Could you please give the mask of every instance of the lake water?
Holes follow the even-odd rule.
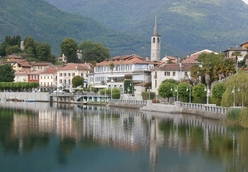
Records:
[[[72,172],[76,171],[95,172],[160,172],[164,171],[175,172],[193,172],[248,171],[248,130],[237,127],[229,126],[219,121],[204,119],[194,116],[175,114],[140,112],[136,110],[122,109],[92,106],[62,105],[53,104],[53,107],[47,103],[28,103],[0,102],[0,171],[3,172],[44,172]]]

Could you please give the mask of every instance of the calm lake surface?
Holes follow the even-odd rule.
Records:
[[[76,171],[97,172],[101,171],[112,172],[158,172],[162,171],[177,172],[193,172],[248,171],[248,130],[238,127],[228,126],[224,123],[213,120],[204,119],[194,116],[174,114],[142,112],[134,110],[92,106],[62,105],[53,104],[53,107],[47,103],[28,103],[0,102],[0,171],[3,172],[37,172],[72,172]]]

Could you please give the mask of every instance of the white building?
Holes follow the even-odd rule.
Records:
[[[147,57],[146,59],[136,55],[127,55],[123,56],[119,56],[112,58],[106,60],[100,63],[97,63],[94,69],[94,73],[90,73],[89,76],[89,85],[90,85],[96,88],[109,88],[116,87],[120,89],[123,93],[124,83],[124,79],[125,75],[130,75],[133,81],[148,82],[150,82],[150,72],[154,67],[154,63],[150,61],[149,62]],[[114,66],[113,70],[110,69],[110,65],[112,62]]]
[[[47,68],[44,72],[40,73],[39,78],[40,76],[39,80],[39,84],[41,89],[46,89],[51,88],[55,89],[57,84],[57,67],[51,67]]]
[[[151,74],[152,78],[152,92],[156,92],[154,93],[158,94],[158,89],[160,85],[164,80],[169,79],[173,79],[178,81],[187,80],[191,78],[190,75],[190,67],[193,65],[189,63],[178,63],[176,64],[163,64],[153,69]]]
[[[84,80],[87,80],[88,78],[88,74],[90,70],[90,68],[87,64],[75,63],[68,63],[68,64],[62,67],[57,69],[57,88],[66,89],[64,88],[71,89],[72,87],[72,78],[75,76],[79,76],[84,78]]]

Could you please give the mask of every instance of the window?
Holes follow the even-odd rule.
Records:
[[[71,80],[69,78],[68,83],[69,84],[71,84]]]
[[[68,73],[68,76],[70,76],[70,73]]]
[[[153,38],[153,43],[155,43],[155,38]]]
[[[155,80],[155,87],[157,87],[157,80]]]
[[[75,76],[75,73],[72,73],[72,76]]]
[[[81,77],[85,76],[84,75],[84,73],[81,73]]]
[[[62,73],[59,73],[59,76],[62,76]]]
[[[61,80],[60,78],[59,83],[62,83],[62,79]]]
[[[175,72],[173,72],[173,76],[175,76]]]
[[[64,73],[64,76],[66,76],[66,73]]]
[[[66,79],[64,79],[64,84],[66,84]]]
[[[157,41],[159,44],[160,39],[158,37]]]

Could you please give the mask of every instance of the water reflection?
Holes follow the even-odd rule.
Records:
[[[169,169],[168,171],[184,171],[210,171],[244,171],[248,170],[246,163],[248,155],[247,138],[247,130],[237,130],[234,128],[227,127],[224,123],[212,120],[202,119],[195,116],[142,112],[131,110],[92,106],[60,105],[53,104],[53,108],[45,103],[11,103],[7,102],[0,104],[0,142],[5,154],[20,155],[24,152],[30,154],[39,150],[48,148],[52,145],[58,144],[56,151],[52,156],[57,157],[58,164],[65,165],[70,164],[68,158],[78,147],[82,149],[87,148],[99,148],[103,146],[110,147],[114,149],[136,153],[143,151],[149,150],[149,157],[150,167],[148,171],[163,171],[163,169]],[[191,161],[192,157],[204,158],[209,161],[208,163]],[[170,162],[168,156],[173,159],[177,162]],[[177,155],[171,155],[171,152],[176,152]]]

